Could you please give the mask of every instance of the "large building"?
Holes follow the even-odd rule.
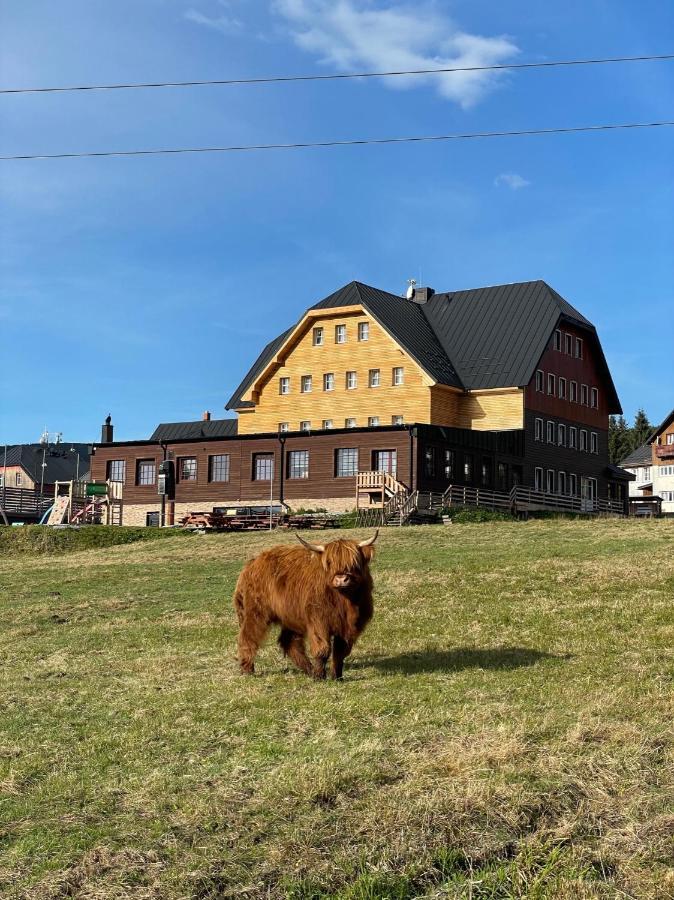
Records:
[[[164,458],[175,465],[174,514],[240,503],[283,502],[291,506],[347,510],[356,504],[357,485],[367,485],[368,473],[379,473],[409,491],[443,491],[450,483],[506,491],[520,483],[551,494],[582,497],[589,503],[624,496],[627,475],[608,462],[608,416],[622,411],[594,325],[543,281],[538,281],[446,293],[418,287],[402,297],[354,281],[307,309],[300,319],[264,348],[226,405],[238,418],[162,425],[147,441],[100,443],[92,459],[92,477],[124,482],[124,520],[127,525],[156,520],[160,507],[157,491],[157,469]]]

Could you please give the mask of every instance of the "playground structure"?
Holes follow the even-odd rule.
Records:
[[[74,525],[101,524],[106,525],[120,525],[122,513],[122,483],[113,481],[99,482],[57,481],[55,484],[53,505],[43,517],[42,523],[52,526],[69,524]]]

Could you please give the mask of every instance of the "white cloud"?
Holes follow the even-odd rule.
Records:
[[[518,190],[528,186],[532,183],[516,173],[502,173],[497,176],[494,181],[495,186],[505,185],[512,190]]]
[[[509,39],[503,36],[487,37],[464,32],[431,4],[377,6],[370,0],[273,0],[273,9],[288,22],[295,44],[317,57],[320,62],[346,72],[365,70],[382,71],[492,65],[502,63],[514,57],[520,51]],[[494,87],[502,72],[459,72],[422,76],[398,76],[385,79],[386,86],[395,89],[433,85],[441,96],[467,108],[477,103]]]
[[[227,35],[240,32],[243,28],[243,22],[234,16],[223,14],[215,16],[208,16],[197,10],[190,8],[184,14],[185,18],[190,21],[203,26],[211,28]],[[230,9],[230,3],[226,0],[219,0],[219,5],[226,9]]]

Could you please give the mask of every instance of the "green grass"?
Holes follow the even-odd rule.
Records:
[[[19,526],[0,526],[0,557],[22,554],[61,554],[97,548],[102,548],[181,535],[187,537],[187,532],[148,527],[111,528],[104,526],[89,526],[82,528],[57,528],[37,525]]]
[[[376,617],[346,664],[344,683],[314,683],[288,667],[271,640],[261,653],[255,678],[239,677],[234,657],[236,629],[229,599],[243,560],[275,541],[293,541],[288,534],[182,536],[54,556],[34,553],[0,557],[2,607],[0,713],[0,896],[28,900],[65,897],[203,900],[230,897],[357,900],[427,898],[664,898],[674,896],[674,781],[672,675],[674,636],[674,521],[540,521],[383,530],[375,563]]]

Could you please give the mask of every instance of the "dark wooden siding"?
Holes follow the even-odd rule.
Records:
[[[557,473],[561,471],[577,475],[580,480],[581,476],[596,478],[598,483],[598,496],[603,498],[607,497],[607,487],[606,468],[608,464],[608,432],[606,428],[590,427],[579,421],[529,411],[525,413],[525,436],[526,448],[525,471],[525,483],[534,487],[535,479],[535,468],[552,469]],[[573,450],[568,447],[569,426],[576,426],[578,430],[578,441],[581,427],[588,432],[588,451]],[[566,425],[567,447],[557,446],[557,423]],[[535,441],[535,421],[537,417],[543,419],[543,441]],[[555,425],[555,444],[547,443],[547,421],[553,421]],[[590,452],[592,430],[598,435],[598,453],[594,454]]]

